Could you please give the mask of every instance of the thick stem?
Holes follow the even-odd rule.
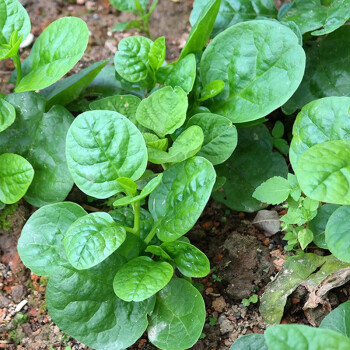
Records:
[[[17,72],[17,76],[16,87],[18,86],[22,78],[22,70],[20,58],[19,53],[17,53],[17,55],[12,58],[13,62]]]
[[[150,232],[145,239],[144,242],[148,245],[155,235],[156,234],[157,226],[154,226]]]
[[[134,214],[134,228],[133,228],[135,233],[139,236],[140,234],[140,201],[136,201],[138,202],[134,202],[132,206],[133,206]]]
[[[143,25],[143,30],[147,36],[148,38],[152,39],[151,36],[149,28],[149,21],[147,17],[145,15],[142,19]]]

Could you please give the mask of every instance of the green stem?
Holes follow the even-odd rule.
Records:
[[[133,228],[135,233],[139,236],[140,236],[140,201],[137,201],[132,204],[134,212],[134,228]]]
[[[18,86],[22,78],[22,70],[20,58],[19,53],[17,53],[17,55],[12,58],[14,65],[17,71],[17,76],[16,87]]]
[[[143,25],[143,30],[147,36],[148,38],[152,39],[151,36],[149,28],[149,23],[147,22],[149,22],[148,18],[144,18],[146,17],[145,15],[142,19]]]
[[[154,226],[150,232],[145,239],[144,242],[148,245],[155,235],[156,234],[157,226]]]

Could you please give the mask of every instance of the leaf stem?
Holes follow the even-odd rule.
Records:
[[[18,86],[22,78],[22,70],[20,58],[19,53],[17,53],[17,55],[13,57],[12,58],[13,62],[17,72],[17,76],[16,87]]]
[[[157,228],[157,225],[155,225],[145,239],[144,242],[148,245],[155,235],[157,231],[156,232]]]
[[[137,202],[132,203],[132,205],[134,213],[134,229],[133,227],[134,233],[136,233],[139,237],[140,235],[140,201],[135,201]]]

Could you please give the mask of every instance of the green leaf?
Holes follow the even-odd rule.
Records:
[[[163,173],[163,178],[161,183],[151,194],[149,200],[149,209],[155,221],[155,228],[158,238],[165,242],[173,241],[185,234],[193,227],[203,210],[210,196],[212,188],[215,182],[215,172],[213,167],[209,161],[201,157],[194,157],[171,167]]]
[[[265,322],[268,326],[272,325],[279,324],[282,318],[284,312],[284,308],[288,296],[319,267],[325,262],[324,257],[313,254],[303,254],[305,253],[299,255],[290,257],[287,260],[283,265],[281,270],[276,277],[268,286],[260,300],[260,306],[259,310]]]
[[[17,247],[19,255],[24,264],[36,274],[40,276],[51,276],[56,268],[67,263],[67,258],[64,250],[63,239],[70,225],[79,218],[87,215],[84,209],[75,203],[67,202],[63,202],[45,206],[36,211],[29,219],[24,226]]]
[[[235,24],[243,21],[267,18],[276,18],[277,11],[273,0],[242,0],[236,1],[226,0],[222,0],[218,14],[216,18],[213,31],[211,36],[214,37],[222,31]],[[191,26],[196,22],[201,10],[205,7],[210,0],[194,0],[193,9],[191,13],[190,20]]]
[[[14,122],[16,117],[16,113],[14,107],[4,99],[0,99],[0,132],[1,132],[8,128]]]
[[[54,105],[59,104],[65,106],[79,97],[84,88],[90,84],[93,80],[106,65],[108,62],[108,60],[104,61],[97,62],[82,70],[80,72],[62,80],[45,89],[39,92],[47,99],[46,110],[48,110]]]
[[[133,0],[109,0],[110,4],[114,7],[120,11],[127,12],[133,12],[135,9],[135,1]]]
[[[33,179],[34,175],[34,170],[31,164],[27,160],[20,156],[16,154],[9,153],[5,153],[0,155],[0,201],[6,204],[11,204],[15,203],[24,196],[27,190]]]
[[[302,81],[297,90],[288,102],[283,107],[283,111],[287,114],[293,114],[297,109],[301,109],[304,105],[319,98],[331,96],[350,96],[350,71],[349,67],[350,61],[349,55],[344,51],[344,47],[350,47],[350,26],[343,26],[336,31],[324,37],[320,40],[309,42],[305,48],[307,59],[305,73]]]
[[[274,138],[282,138],[284,134],[284,125],[281,121],[277,120],[273,128],[271,133]]]
[[[230,157],[237,145],[237,130],[230,120],[220,115],[209,113],[199,113],[190,118],[186,126],[187,127],[194,125],[200,126],[204,134],[204,138],[203,145],[198,155],[207,159],[214,165],[222,163]]]
[[[187,349],[194,345],[200,336],[205,322],[205,307],[203,299],[197,289],[188,282],[180,278],[176,278],[171,280],[167,286],[157,294],[156,303],[155,307],[149,319],[149,325],[147,330],[149,339],[151,343],[160,348],[165,350],[180,349]]]
[[[198,278],[207,276],[210,271],[210,264],[208,259],[204,253],[191,244],[179,241],[163,243],[160,247],[173,259],[176,266],[183,275],[189,277],[194,277]]]
[[[143,136],[146,143],[146,145],[148,149],[148,153],[149,153],[151,149],[157,149],[162,151],[166,151],[168,147],[168,144],[169,142],[167,138],[159,139],[156,135],[149,133],[143,133]]]
[[[124,197],[119,199],[112,204],[115,206],[122,206],[130,204],[141,200],[146,197],[152,192],[155,190],[155,189],[160,183],[162,179],[163,174],[162,173],[157,176],[148,182],[148,184],[144,187],[139,195],[135,196],[130,196]]]
[[[26,93],[12,94],[7,96],[5,99],[15,107],[17,116],[14,123],[4,131],[0,133],[0,153],[15,153],[21,155],[30,162],[34,169],[34,179],[27,192],[25,198],[29,203],[35,206],[41,206],[57,202],[63,201],[70,191],[73,185],[73,181],[69,173],[66,162],[65,151],[65,140],[68,129],[73,120],[73,116],[62,106],[53,106],[48,113],[44,113],[45,107],[45,99],[41,96],[33,92]]]
[[[29,17],[27,12],[18,0],[0,0],[0,11],[1,15],[0,26],[0,44],[7,44],[9,41],[13,32],[17,30],[18,32],[18,37],[22,37],[23,41],[27,37],[31,29],[31,25]]]
[[[304,74],[305,60],[305,54],[298,42],[297,36],[288,28],[276,22],[267,20],[258,20],[239,23],[227,29],[212,40],[204,52],[200,65],[200,75],[204,86],[214,80],[222,80],[225,84],[224,90],[208,102],[208,106],[211,111],[225,116],[235,123],[242,123],[258,119],[267,115],[287,101],[298,87]],[[275,46],[276,42],[281,43]]]
[[[131,260],[122,267],[115,276],[113,283],[114,292],[121,299],[129,302],[133,301],[137,302],[145,300],[155,294],[166,286],[173,276],[173,267],[166,262],[154,262],[151,258],[144,256],[140,256]]]
[[[22,37],[18,37],[18,33],[16,29],[12,34],[9,40],[9,44],[0,44],[0,60],[11,58],[17,55],[18,53],[19,48],[22,41]]]
[[[302,250],[304,250],[313,240],[313,233],[310,229],[306,228],[301,229],[303,230],[298,231],[298,240],[300,244]]]
[[[156,71],[161,67],[165,59],[166,51],[165,37],[159,37],[152,45],[150,50],[148,60],[149,58],[149,63],[153,70]]]
[[[329,313],[322,321],[319,327],[323,329],[327,329],[332,330],[345,336],[350,339],[350,301],[348,301],[343,303]]]
[[[162,138],[167,134],[171,134],[184,123],[188,106],[187,94],[182,89],[178,87],[173,88],[169,86],[158,90],[142,101],[138,107],[136,114],[136,118],[139,123],[145,127],[155,132],[158,136]]]
[[[80,189],[87,194],[99,198],[107,198],[120,191],[120,186],[116,180],[118,177],[128,177],[136,181],[142,175],[146,168],[147,162],[147,151],[145,143],[140,132],[133,123],[119,113],[110,111],[91,111],[80,114],[74,121],[68,132],[67,139],[67,161],[69,169],[75,182]]]
[[[150,147],[148,149],[148,157],[149,161],[156,164],[173,163],[178,163],[183,161],[197,154],[201,147],[203,143],[204,137],[202,129],[198,126],[193,125],[195,126],[191,126],[180,134],[176,139],[173,144],[169,149],[168,152],[162,151],[162,150]]]
[[[172,261],[171,257],[159,246],[153,245],[148,245],[145,251],[160,257],[161,259],[169,261]]]
[[[196,75],[196,62],[195,55],[189,54],[175,64],[164,66],[166,67],[161,67],[157,74],[157,82],[174,87],[178,86],[182,88],[187,94],[191,92],[195,81]]]
[[[307,1],[297,0],[290,3],[284,4],[280,9],[278,15],[278,19],[283,22],[287,22],[291,21],[297,24],[303,34],[312,31],[311,35],[324,35],[333,32],[347,22],[350,17],[350,3],[345,0],[331,0],[329,5],[325,5],[323,1],[317,0],[309,0]]]
[[[350,340],[344,336],[333,331],[324,329],[319,329],[303,325],[295,325],[280,325],[273,327],[267,329],[264,336],[269,350],[294,349],[318,350],[323,349],[335,350],[346,349],[350,347]]]
[[[201,98],[197,101],[204,101],[216,96],[224,90],[225,84],[222,80],[214,80],[206,84],[201,92]]]
[[[302,154],[297,163],[296,175],[301,188],[305,195],[315,200],[336,204],[350,204],[350,141],[329,141],[314,145]]]
[[[194,53],[203,49],[207,43],[210,37],[210,35],[213,29],[215,20],[219,10],[221,0],[209,0],[207,4],[202,8],[194,24],[192,24],[192,28],[185,45],[181,52],[179,59],[180,60],[190,53]]]
[[[118,50],[115,55],[114,61],[116,70],[121,77],[130,82],[137,82],[148,79],[149,71],[148,69],[149,65],[149,55],[153,42],[149,39],[145,37],[141,36],[131,36],[133,37],[128,37],[121,40],[118,45]]]
[[[112,29],[112,31],[123,31],[129,29],[133,29],[135,28],[140,29],[142,24],[140,20],[131,20],[133,21],[129,21],[121,22],[117,23]]]
[[[112,284],[115,273],[123,264],[125,260],[114,254],[100,264],[90,269],[77,271],[70,267],[59,267],[49,279],[46,296],[47,305],[50,315],[59,328],[81,342],[93,348],[103,350],[113,349],[120,350],[132,345],[143,333],[148,325],[147,314],[153,309],[154,299],[136,303],[127,303],[118,298],[114,293]]]
[[[232,209],[239,211],[253,212],[265,208],[264,204],[252,197],[254,191],[264,181],[274,176],[286,177],[288,172],[287,166],[284,158],[278,153],[272,151],[272,139],[266,126],[262,125],[253,126],[253,127],[238,129],[238,145],[232,156],[223,164],[216,167],[217,175],[222,177],[226,177],[227,180],[223,187],[224,191],[214,192],[213,194],[214,199],[227,205]]]
[[[88,269],[99,264],[109,256],[122,244],[125,239],[126,235],[124,228],[118,225],[108,213],[102,212],[95,212],[79,218],[70,226],[66,233],[63,241],[65,250],[69,261],[73,267],[79,270]]]
[[[230,348],[230,350],[268,350],[265,340],[264,335],[262,334],[250,334],[239,337]]]
[[[68,72],[81,58],[87,46],[89,37],[89,32],[87,26],[83,20],[75,17],[65,17],[57,20],[49,25],[39,37],[34,44],[29,56],[26,61],[26,68],[24,76],[15,90],[17,92],[29,91],[42,89],[49,86],[58,80]]]
[[[291,189],[291,187],[287,179],[279,176],[275,176],[262,183],[261,185],[257,187],[253,194],[253,197],[264,203],[273,204],[279,204],[285,201],[289,196]]]
[[[137,185],[132,179],[125,177],[121,177],[117,179],[117,181],[123,188],[123,192],[130,196],[135,196],[137,193]]]
[[[320,248],[324,249],[328,249],[327,245],[325,241],[325,233],[326,225],[330,217],[333,213],[335,210],[339,208],[339,205],[330,204],[326,204],[321,206],[318,210],[316,217],[311,220],[309,226],[314,235],[313,242]]]
[[[326,225],[325,234],[325,238],[327,246],[333,255],[342,261],[350,262],[350,252],[349,248],[350,246],[349,242],[350,234],[350,226],[348,218],[350,213],[350,206],[341,206],[332,213]]]
[[[290,160],[294,170],[297,170],[297,163],[303,153],[313,146],[323,142],[335,140],[346,140],[350,141],[350,97],[328,97],[316,100],[305,105],[297,116],[293,126],[293,136],[290,148]]]

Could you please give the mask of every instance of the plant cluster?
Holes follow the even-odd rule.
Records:
[[[317,0],[295,1],[282,7],[277,14],[273,1],[239,2],[238,9],[225,0],[195,0],[191,19],[193,27],[177,61],[170,63],[165,62],[166,46],[164,37],[154,40],[141,36],[128,37],[120,41],[114,60],[97,62],[79,72],[59,81],[82,57],[88,41],[88,31],[84,21],[73,17],[59,19],[48,26],[36,41],[28,58],[21,62],[18,47],[30,31],[30,19],[19,1],[0,0],[4,19],[0,25],[0,59],[12,59],[16,69],[11,78],[16,92],[0,98],[0,201],[5,204],[15,203],[22,197],[38,209],[26,223],[18,243],[19,256],[36,275],[49,276],[46,298],[48,309],[55,323],[65,332],[95,349],[124,349],[132,344],[147,330],[149,340],[156,346],[165,350],[190,348],[200,337],[205,320],[204,302],[192,279],[206,276],[211,269],[207,257],[184,236],[195,224],[211,195],[233,209],[250,212],[287,200],[288,212],[282,219],[286,232],[287,250],[305,249],[312,243],[335,254],[329,258],[311,254],[293,256],[285,263],[284,285],[279,277],[261,299],[261,311],[268,325],[278,323],[288,294],[313,273],[319,278],[318,267],[338,269],[350,260],[346,242],[350,232],[348,221],[350,152],[348,118],[350,109],[349,86],[342,74],[348,74],[349,59],[342,50],[350,40],[350,26],[342,26],[350,16],[350,4],[343,0],[319,4]],[[137,13],[140,17],[137,23],[119,24],[118,30],[134,26],[149,33],[148,20],[157,3],[144,1],[111,1],[117,9]],[[290,148],[285,138],[285,125],[278,119],[271,133],[264,123],[267,115],[280,106],[287,115],[301,109],[294,123]],[[65,201],[74,184],[99,208],[90,213],[77,203]],[[275,327],[259,338],[270,349],[277,349],[269,337],[289,330]],[[285,156],[288,151],[294,174],[289,174]],[[324,329],[326,339],[329,334],[347,344],[343,337]],[[291,334],[300,332],[299,326],[290,326]],[[302,328],[313,336],[318,330]],[[335,59],[337,70],[332,71],[330,65]],[[291,277],[290,271],[300,272]]]

